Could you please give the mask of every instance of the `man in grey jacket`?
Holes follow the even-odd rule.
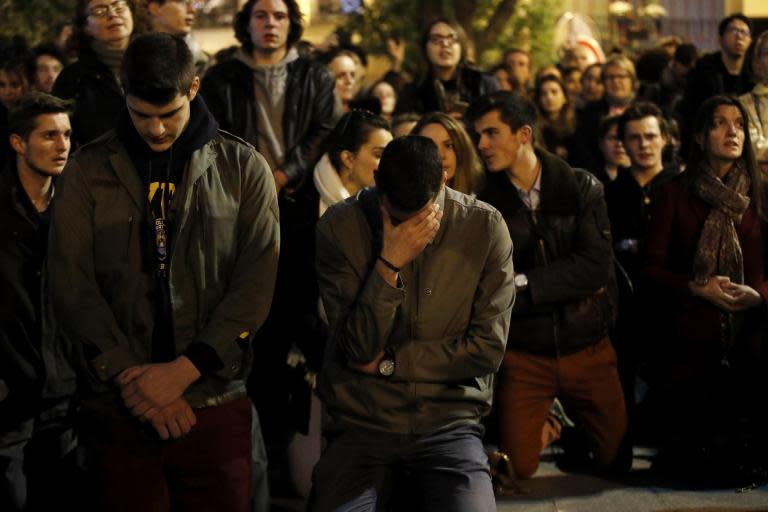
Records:
[[[83,438],[99,510],[167,509],[167,503],[184,510],[247,510],[251,492],[251,408],[244,389],[252,358],[249,334],[258,329],[269,311],[278,257],[278,216],[274,181],[263,158],[244,142],[221,131],[199,96],[192,55],[182,39],[158,33],[136,37],[125,54],[122,71],[127,107],[114,130],[81,149],[66,168],[54,207],[50,241],[49,269],[55,312],[80,358]]]
[[[332,422],[325,428],[329,443],[315,469],[311,510],[385,510],[391,505],[390,496],[403,496],[403,489],[391,490],[394,475],[409,474],[419,502],[408,505],[417,510],[493,511],[495,505],[479,419],[491,409],[493,376],[504,353],[514,295],[511,240],[500,213],[486,204],[445,187],[446,178],[436,146],[425,137],[411,136],[394,140],[385,149],[376,176],[376,187],[327,210],[317,227],[317,270],[322,299],[332,332],[320,381],[320,392]]]

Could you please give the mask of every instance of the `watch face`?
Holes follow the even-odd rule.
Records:
[[[395,365],[394,361],[390,359],[384,359],[379,363],[379,367],[378,369],[380,374],[387,377],[392,375],[394,373]]]

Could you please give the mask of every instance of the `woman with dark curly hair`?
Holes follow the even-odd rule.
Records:
[[[135,4],[133,0],[78,0],[73,20],[73,32],[68,43],[78,54],[78,60],[64,68],[54,84],[53,94],[62,98],[75,100],[75,109],[72,117],[73,143],[79,145],[92,141],[115,125],[119,114],[124,109],[124,99],[119,80],[122,58],[134,32],[134,20]]]

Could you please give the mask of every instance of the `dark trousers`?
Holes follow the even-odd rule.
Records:
[[[123,511],[162,512],[171,510],[244,512],[250,509],[252,486],[251,406],[248,398],[244,397],[222,405],[194,410],[198,422],[187,435],[177,440],[161,441],[149,426],[135,422],[117,422],[85,425],[82,441],[86,451],[91,489],[97,497],[92,509],[113,512]]]
[[[67,418],[68,402],[64,401],[54,405],[47,409],[42,417],[31,419],[13,424],[4,424],[0,432],[0,511],[7,512],[52,510],[56,509],[77,508],[75,500],[79,474],[75,454],[76,441],[72,427]]]
[[[501,448],[510,458],[518,478],[528,478],[536,472],[542,448],[542,431],[554,398],[561,397],[567,404],[568,412],[583,422],[591,441],[596,463],[603,468],[614,463],[624,440],[627,429],[627,414],[622,390],[617,370],[616,356],[609,339],[605,339],[578,352],[561,358],[555,358],[511,351],[505,354],[500,375],[498,394]]]
[[[483,428],[479,425],[465,425],[426,435],[393,434],[351,428],[330,440],[313,472],[313,488],[309,508],[314,512],[408,510],[452,512],[491,512],[496,510],[487,459],[482,443]],[[404,502],[394,506],[393,501]]]

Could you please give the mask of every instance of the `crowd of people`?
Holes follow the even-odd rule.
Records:
[[[563,468],[620,478],[631,471],[633,445],[656,447],[654,466],[662,475],[716,485],[768,482],[768,444],[762,431],[767,362],[762,350],[768,295],[768,31],[753,38],[751,19],[737,12],[719,22],[718,51],[704,55],[676,36],[638,55],[565,48],[559,62],[535,62],[523,48],[508,49],[493,69],[478,69],[462,26],[447,17],[428,22],[419,43],[423,72],[405,60],[404,43],[394,35],[388,43],[391,68],[382,76],[369,76],[366,53],[342,30],[317,47],[304,40],[302,14],[295,0],[247,0],[233,19],[238,45],[208,56],[195,41],[192,28],[202,3],[190,0],[77,0],[67,47],[45,43],[30,49],[21,37],[0,41],[0,283],[0,509],[45,510],[65,504],[97,510],[269,510],[270,492],[306,498],[310,510],[495,510],[495,497],[515,493],[515,481],[535,477],[542,452],[555,444]]]

